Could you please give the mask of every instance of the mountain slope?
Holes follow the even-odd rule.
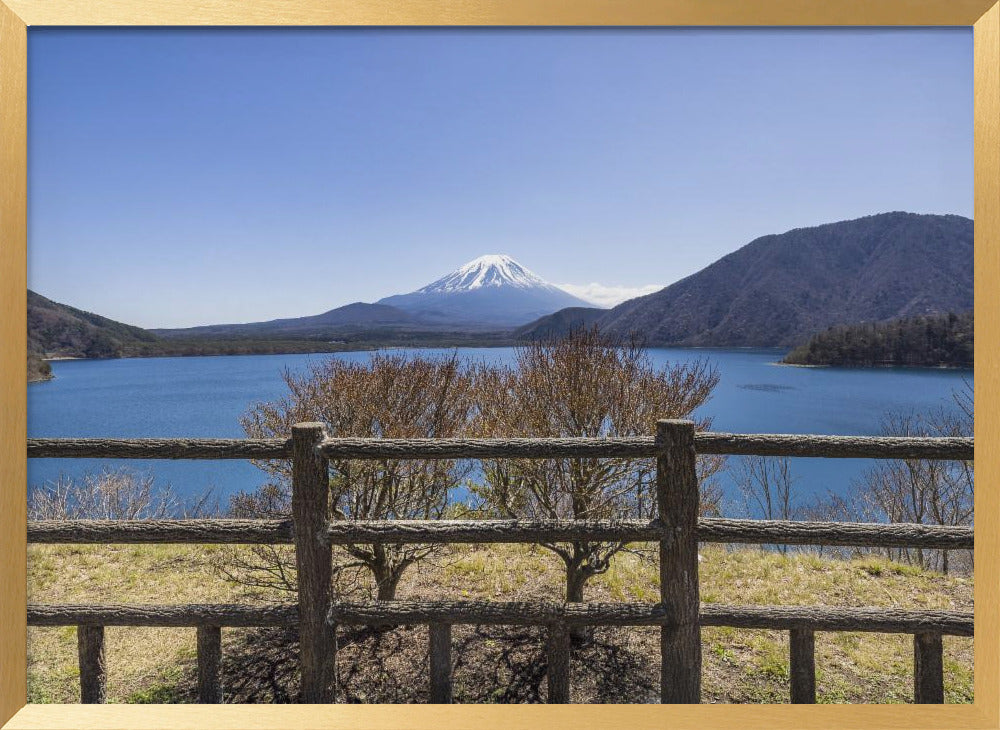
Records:
[[[516,327],[566,307],[588,306],[588,303],[549,283],[506,255],[488,255],[477,258],[438,280],[412,293],[383,298],[377,303],[393,306],[420,317],[423,321],[439,323],[477,324],[501,327]]]
[[[609,311],[604,309],[585,307],[569,307],[531,322],[515,330],[513,336],[520,340],[541,340],[560,337],[570,331],[589,327],[597,323]]]
[[[894,212],[761,237],[698,272],[658,292],[620,304],[596,321],[601,330],[620,337],[637,332],[649,345],[730,346],[796,346],[815,333],[835,325],[971,309],[973,289],[973,221],[955,215],[923,215]]]
[[[28,351],[31,355],[50,357],[72,357],[105,358],[144,353],[159,341],[159,337],[149,331],[55,302],[30,290],[27,292],[28,304]]]

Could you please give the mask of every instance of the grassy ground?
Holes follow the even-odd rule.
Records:
[[[701,595],[704,603],[875,606],[971,610],[973,590],[972,579],[926,572],[874,557],[842,562],[807,553],[782,554],[714,546],[702,549]],[[142,603],[243,602],[260,599],[216,576],[209,563],[227,548],[208,546],[53,546],[29,545],[29,601],[42,603],[103,602]],[[560,599],[562,566],[550,552],[535,546],[453,546],[409,572],[399,592],[399,598],[425,598]],[[545,663],[542,632],[518,627],[454,627],[455,700],[469,702],[528,702],[545,700]],[[910,701],[912,693],[912,637],[855,633],[822,633],[816,639],[818,700],[833,703],[890,703]],[[186,702],[195,700],[195,630],[113,627],[106,629],[109,702]],[[385,632],[347,628],[340,633],[338,701],[358,702],[421,702],[426,700],[426,627],[408,626]],[[703,630],[705,702],[788,702],[787,633],[710,627]],[[573,700],[580,702],[654,702],[658,692],[658,628],[597,628],[591,641],[573,650]],[[295,636],[291,630],[224,630],[224,678],[227,702],[292,702],[297,689]],[[33,702],[78,702],[78,675],[74,627],[29,629],[29,700]],[[620,556],[608,574],[594,578],[586,590],[587,600],[656,601],[658,594],[656,565],[631,554]],[[947,702],[972,702],[972,638],[945,637],[945,681]],[[290,600],[288,595],[271,594],[265,599]]]

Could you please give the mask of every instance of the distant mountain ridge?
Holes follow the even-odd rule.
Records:
[[[479,257],[434,282],[411,293],[391,296],[378,300],[378,304],[394,306],[428,321],[453,324],[470,323],[486,324],[500,327],[515,327],[566,307],[588,306],[588,303],[549,283],[508,256],[493,254]]]
[[[576,327],[595,326],[614,336],[635,337],[651,346],[796,346],[829,327],[970,310],[973,303],[973,221],[959,216],[888,213],[761,237],[698,272],[655,293],[627,301],[610,310],[596,309],[540,278],[507,256],[483,256],[410,294],[391,296],[374,303],[355,302],[317,315],[243,324],[221,324],[181,329],[145,330],[49,300],[34,292],[28,291],[29,355],[36,357],[102,357],[331,351],[393,345],[504,345],[544,337],[557,337]]]
[[[561,308],[586,303],[549,283],[506,255],[487,255],[476,259],[412,293],[390,296],[373,303],[356,302],[316,315],[239,324],[220,324],[178,329],[156,329],[151,331],[164,338],[187,337],[255,337],[356,338],[366,334],[395,339],[401,336],[435,337],[444,334],[448,335],[506,331]]]
[[[702,270],[655,293],[624,302],[601,315],[590,317],[589,322],[612,336],[627,337],[636,333],[648,346],[795,346],[831,326],[912,316],[965,311],[973,306],[973,221],[957,215],[929,215],[893,212],[760,237]],[[518,330],[526,338],[543,329],[559,335],[564,330],[554,324],[563,314],[558,312]]]
[[[417,322],[416,318],[397,308],[378,304],[358,302],[336,308],[320,314],[295,318],[285,318],[266,321],[240,324],[217,324],[175,329],[156,329],[151,332],[166,338],[184,337],[222,337],[279,336],[283,338],[294,337],[321,337],[357,331],[368,328],[391,327],[410,327]]]

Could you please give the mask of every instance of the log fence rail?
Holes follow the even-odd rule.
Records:
[[[452,702],[451,626],[457,624],[537,625],[547,628],[548,698],[553,704],[570,702],[572,626],[661,626],[661,702],[694,703],[700,700],[702,625],[789,631],[790,696],[793,703],[815,703],[815,632],[820,631],[859,631],[912,634],[914,638],[914,702],[943,703],[943,635],[972,636],[972,612],[883,608],[699,605],[697,547],[699,542],[912,548],[973,549],[972,527],[698,518],[697,454],[712,454],[847,458],[973,460],[973,439],[956,437],[872,437],[696,432],[692,422],[660,420],[654,437],[591,439],[366,439],[325,437],[321,423],[296,424],[289,439],[28,439],[29,458],[219,459],[292,460],[292,518],[285,520],[243,520],[223,519],[114,521],[86,520],[29,522],[29,543],[171,543],[294,544],[300,588],[297,603],[257,605],[28,605],[29,626],[77,626],[82,702],[97,703],[105,701],[104,626],[191,626],[197,630],[198,692],[200,703],[221,703],[222,627],[298,626],[300,639],[301,701],[331,702],[334,696],[337,625],[424,624],[428,627],[430,701]],[[657,516],[654,520],[549,520],[331,521],[328,484],[329,461],[339,459],[656,458]],[[535,543],[580,540],[659,542],[661,597],[657,604],[399,600],[352,603],[333,601],[330,589],[332,546],[354,543]]]

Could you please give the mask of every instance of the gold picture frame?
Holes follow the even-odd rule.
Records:
[[[870,727],[875,728],[1000,728],[1000,489],[1000,454],[982,446],[1000,443],[1000,400],[996,395],[1000,365],[1000,117],[1000,4],[992,0],[693,0],[455,0],[103,0],[0,0],[0,343],[0,628],[0,724],[12,730],[34,728],[356,728],[561,727],[698,728],[721,726],[756,728]],[[286,706],[196,705],[26,705],[26,394],[27,30],[29,26],[92,26],[278,25],[541,26],[965,26],[974,27],[975,91],[975,315],[979,343],[975,357],[977,382],[975,435],[980,444],[978,475],[985,487],[976,494],[975,637],[975,704],[966,706],[412,706],[304,705]]]

